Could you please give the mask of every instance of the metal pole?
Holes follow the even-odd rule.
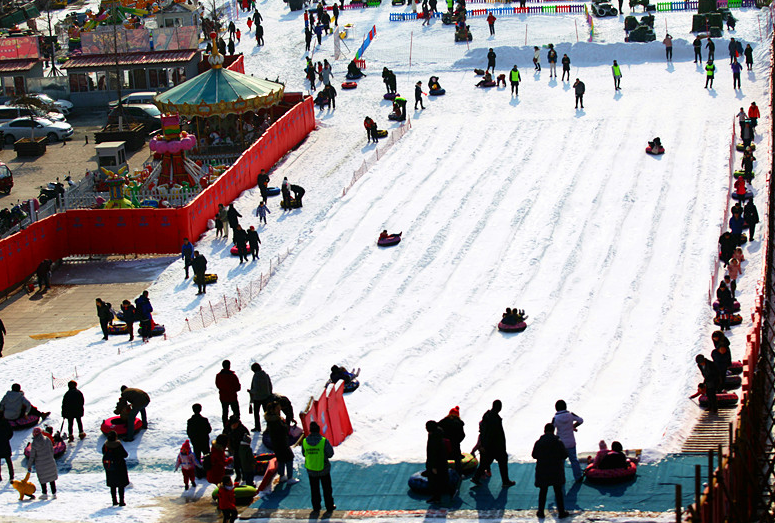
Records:
[[[708,493],[706,501],[707,503],[707,516],[705,519],[708,521],[712,521],[713,509],[712,505],[713,497],[713,462],[714,452],[711,448],[708,452]]]
[[[695,508],[695,515],[699,521],[700,507],[701,481],[701,465],[695,465],[695,502],[694,500]]]

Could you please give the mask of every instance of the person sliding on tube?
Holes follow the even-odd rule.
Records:
[[[387,230],[384,230],[380,233],[379,240],[383,240],[389,237]]]
[[[658,152],[662,148],[661,141],[659,137],[654,137],[653,141],[649,141],[648,144],[652,152]]]
[[[353,378],[353,374],[349,372],[343,367],[335,365],[332,365],[331,369],[330,378],[331,382],[335,383],[340,380],[344,381],[346,385],[352,382]]]
[[[492,76],[489,71],[487,71],[484,76],[482,80],[479,81],[476,85],[476,87],[480,87],[492,84]]]
[[[352,60],[348,66],[347,78],[352,79],[356,79],[366,75],[358,68],[354,60]]]

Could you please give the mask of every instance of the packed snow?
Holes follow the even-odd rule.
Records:
[[[86,400],[87,439],[69,448],[64,460],[73,470],[60,476],[58,499],[20,504],[7,482],[0,487],[0,515],[57,520],[158,521],[161,511],[153,498],[182,496],[182,476],[161,469],[173,465],[193,403],[201,403],[217,434],[221,410],[214,381],[223,359],[230,359],[246,391],[251,381],[250,363],[258,360],[273,379],[275,391],[289,396],[297,412],[322,391],[332,363],[361,368],[361,388],[346,398],[355,433],[336,449],[336,459],[366,464],[424,460],[426,419],[439,419],[457,404],[468,427],[464,451],[474,446],[480,416],[500,397],[511,459],[525,461],[560,397],[585,420],[577,434],[579,451],[595,450],[601,438],[644,450],[650,460],[679,449],[699,412],[688,398],[699,380],[693,356],[711,351],[712,314],[707,296],[729,189],[729,148],[736,111],[756,100],[762,111],[759,133],[769,128],[769,20],[765,11],[736,9],[737,31],[716,40],[718,73],[713,89],[704,89],[704,70],[692,62],[691,13],[656,13],[657,43],[624,44],[620,18],[597,19],[594,40],[582,15],[500,16],[490,38],[484,18],[469,19],[475,40],[454,45],[452,28],[435,19],[425,28],[419,22],[388,22],[389,13],[410,9],[387,4],[375,9],[343,11],[341,23],[355,23],[355,36],[343,42],[341,59],[333,60],[333,36],[327,36],[312,58],[333,63],[337,109],[317,111],[318,128],[271,172],[273,186],[285,177],[307,189],[303,209],[283,213],[278,198],[270,199],[269,225],[259,227],[254,212],[260,198],[257,190],[246,191],[235,203],[245,225],[257,225],[262,240],[260,261],[241,264],[229,252],[230,245],[210,231],[196,242],[220,280],[200,298],[178,259],[149,287],[156,318],[174,337],[142,345],[117,336],[103,343],[99,327],[2,359],[5,388],[18,381],[34,405],[53,412],[51,422],[58,429],[62,387],[52,390],[51,377],[69,378],[75,371]],[[288,12],[283,3],[262,1],[266,45],[258,49],[244,13],[239,20],[247,73],[286,82],[287,91],[306,90],[302,12]],[[112,414],[122,383],[148,391],[150,428],[125,447],[141,466],[130,472],[129,508],[112,509],[100,464],[100,422]],[[242,312],[203,330],[180,336],[186,318],[268,271],[270,260],[289,250],[266,287]],[[362,120],[368,114],[383,128],[393,129],[380,72],[385,65],[398,74],[398,90],[409,100],[410,131],[391,147],[367,145]],[[518,64],[523,77],[517,98],[507,88],[477,89],[473,68],[485,68],[488,47],[496,51],[498,74]],[[745,319],[752,305],[761,266],[760,241],[745,245],[746,264],[737,288]],[[730,35],[754,46],[754,70],[743,74],[742,90],[734,92],[726,48]],[[378,34],[364,55],[367,75],[353,92],[339,89],[349,60],[373,24]],[[754,188],[763,223],[770,136],[758,134]],[[550,79],[545,47],[550,42],[572,59],[571,83]],[[495,328],[505,308],[516,306],[530,314],[526,332],[503,335]],[[413,85],[437,74],[446,96],[424,98],[425,110],[412,111]],[[403,242],[387,250],[375,246],[378,233],[403,231]],[[585,110],[575,110],[572,83],[578,77],[586,83]],[[746,324],[732,329],[733,357],[742,358]],[[658,135],[668,152],[659,158],[645,155],[643,148]],[[674,37],[674,62],[666,65],[662,42],[666,27]],[[23,431],[12,440],[17,467],[31,431]],[[342,191],[365,160],[374,164],[343,198]],[[622,91],[614,91],[610,67],[615,58],[622,67]],[[532,72],[533,45],[541,46],[543,72]],[[246,392],[240,393],[243,418],[251,428]],[[101,296],[115,304],[131,296]]]

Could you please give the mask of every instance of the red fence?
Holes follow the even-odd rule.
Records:
[[[0,289],[7,289],[24,281],[44,258],[59,259],[70,255],[178,253],[184,237],[195,239],[207,230],[207,220],[215,215],[218,203],[227,204],[237,198],[244,190],[255,187],[257,176],[261,169],[269,170],[279,159],[308,135],[315,126],[314,108],[311,97],[288,92],[282,104],[296,104],[282,116],[248,149],[243,153],[229,169],[187,206],[175,209],[127,209],[97,210],[77,209],[54,215],[34,223],[24,230],[0,241]]]

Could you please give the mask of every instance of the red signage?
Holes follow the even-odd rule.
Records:
[[[25,37],[16,37],[0,38],[0,60],[34,59],[40,57],[38,42],[38,38],[33,36],[27,36]]]

